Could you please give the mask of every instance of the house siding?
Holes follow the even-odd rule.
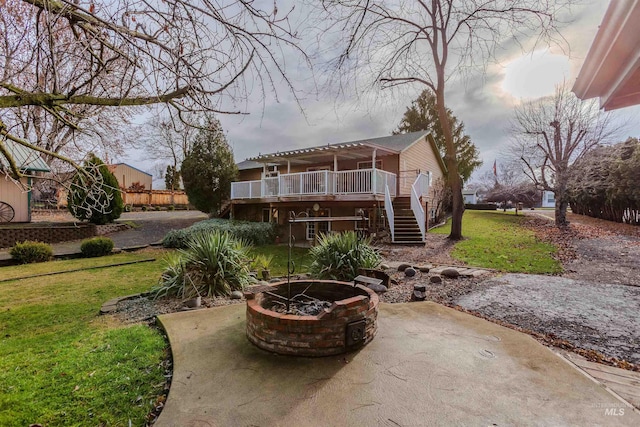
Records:
[[[407,196],[411,194],[411,187],[417,175],[408,173],[413,171],[428,172],[432,173],[432,180],[427,201],[431,207],[434,201],[434,190],[433,186],[437,180],[445,177],[436,156],[430,144],[425,136],[402,152],[399,157],[400,168],[399,181],[399,194]]]
[[[145,173],[125,164],[119,164],[115,165],[111,165],[109,168],[116,178],[121,188],[127,189],[134,183],[139,183],[143,185],[145,190],[152,190],[152,176]]]
[[[5,176],[0,174],[0,201],[7,203],[14,209],[15,215],[12,222],[30,222],[29,201],[29,192],[25,191],[17,185],[11,181],[7,180]],[[27,188],[27,178],[22,178],[21,181],[23,187]]]

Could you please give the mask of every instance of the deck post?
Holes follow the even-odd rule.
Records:
[[[377,189],[376,182],[377,178],[376,167],[376,159],[377,149],[373,148],[372,159],[372,179],[371,183],[372,187],[371,191],[373,195],[377,194]]]

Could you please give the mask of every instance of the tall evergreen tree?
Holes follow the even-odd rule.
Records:
[[[392,134],[399,134],[425,130],[430,131],[443,158],[446,156],[446,147],[444,135],[438,115],[435,96],[430,90],[426,89],[412,102],[411,106],[407,108],[398,127]],[[464,133],[464,123],[458,120],[453,114],[451,110],[447,108],[447,112],[452,129],[452,134],[458,162],[458,169],[463,182],[467,182],[474,170],[482,165],[477,147],[474,145],[469,136]]]
[[[216,214],[224,201],[229,200],[230,194],[231,182],[236,178],[238,170],[234,160],[232,151],[227,141],[220,123],[214,116],[205,117],[205,123],[196,136],[192,147],[183,160],[181,168],[182,181],[190,203],[200,211],[212,214]]]

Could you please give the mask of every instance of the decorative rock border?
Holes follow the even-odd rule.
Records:
[[[121,297],[113,298],[102,304],[99,314],[101,315],[114,313],[117,309],[117,304],[122,301],[143,297],[150,295],[147,291],[142,293],[134,294],[126,296]]]

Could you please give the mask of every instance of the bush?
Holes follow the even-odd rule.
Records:
[[[190,298],[198,296],[207,296],[228,295],[235,290],[242,290],[246,286],[254,282],[249,271],[249,253],[250,247],[243,240],[235,238],[226,232],[215,231],[196,234],[187,244],[187,248],[169,256],[167,260],[168,266],[162,274],[158,286],[151,291],[155,297],[174,296],[182,298]]]
[[[197,235],[203,233],[217,231],[226,232],[238,239],[241,239],[250,244],[256,245],[264,245],[273,243],[275,240],[276,231],[274,223],[270,223],[228,220],[224,219],[215,218],[198,222],[187,228],[178,230],[173,230],[166,234],[162,242],[163,246],[169,248],[186,248],[187,242]]]
[[[17,242],[10,250],[10,254],[14,260],[21,264],[23,264],[49,261],[53,255],[53,251],[51,245],[42,242],[32,241]]]
[[[319,240],[319,244],[310,250],[310,256],[313,261],[310,267],[309,271],[312,277],[319,279],[329,279],[345,281],[352,281],[358,274],[359,268],[375,268],[381,263],[381,258],[376,249],[371,246],[371,240],[367,238],[363,239],[358,237],[356,233],[352,231],[339,234],[325,235],[320,235]]]
[[[109,223],[120,217],[124,209],[124,204],[117,179],[104,163],[94,154],[90,154],[88,160],[84,162],[83,170],[74,175],[67,198],[68,208],[71,214],[79,220],[85,220],[98,225]]]
[[[107,255],[111,253],[113,249],[114,245],[113,241],[109,238],[105,237],[94,237],[96,238],[87,239],[81,242],[81,251],[84,257],[98,257]]]

